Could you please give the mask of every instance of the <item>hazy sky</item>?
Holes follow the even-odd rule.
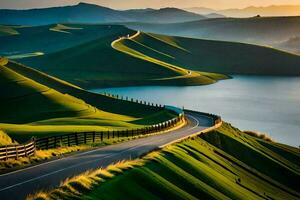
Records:
[[[232,8],[241,8],[249,6],[258,6],[277,5],[296,4],[300,5],[300,0],[82,0],[82,1],[119,9],[138,8],[153,7],[151,8],[166,7],[180,7],[182,8],[187,7],[191,7],[200,6],[213,8],[217,9]],[[81,1],[75,0],[0,0],[0,8],[28,8],[47,7],[65,5],[76,4]]]

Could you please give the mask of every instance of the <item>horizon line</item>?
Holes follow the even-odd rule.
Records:
[[[22,8],[18,8],[14,7],[6,8],[0,8],[0,10],[30,10],[39,9],[58,8],[62,7],[75,6],[81,4],[95,5],[96,6],[107,8],[115,10],[126,11],[126,10],[143,9],[153,9],[157,10],[165,8],[174,8],[181,9],[186,10],[184,9],[198,8],[202,8],[211,9],[215,11],[221,11],[235,9],[241,10],[253,7],[256,8],[266,8],[271,7],[290,6],[300,6],[300,4],[272,4],[265,6],[259,6],[251,5],[244,7],[239,8],[237,7],[226,8],[222,9],[218,9],[206,6],[200,6],[180,7],[171,6],[159,7],[136,7],[124,9],[114,8],[115,7],[105,6],[100,4],[85,2],[79,2],[79,3],[63,5],[52,6],[46,7],[42,7]]]

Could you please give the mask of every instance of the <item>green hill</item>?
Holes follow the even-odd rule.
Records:
[[[221,127],[214,131],[184,141],[148,155],[142,159],[134,161],[128,161],[111,166],[105,170],[101,169],[83,174],[68,180],[60,187],[47,193],[40,193],[31,199],[137,199],[243,199],[247,200],[270,199],[300,199],[300,194],[298,183],[300,176],[300,155],[298,149],[253,137],[242,132],[225,122]]]
[[[239,18],[231,18],[209,19],[188,22],[180,23],[158,24],[152,23],[129,23],[123,24],[132,29],[161,34],[203,39],[227,41],[247,43],[271,46],[277,48],[281,48],[280,43],[289,39],[300,35],[300,16],[295,17],[261,17]],[[293,48],[288,48],[287,50],[297,53]]]
[[[19,34],[19,33],[15,28],[17,27],[12,26],[8,26],[0,25],[0,36],[15,35]]]
[[[13,143],[12,140],[6,133],[1,130],[0,131],[0,146],[9,145]]]
[[[49,53],[58,51],[74,46],[78,45],[109,35],[113,34],[117,35],[123,35],[128,34],[132,31],[122,26],[99,25],[77,24],[50,24],[52,25],[38,26],[25,26],[21,27],[5,26],[0,26],[0,43],[2,44],[0,47],[0,55],[5,56],[12,56],[25,54],[37,52]],[[5,33],[12,33],[10,34],[4,34]]]
[[[0,121],[0,129],[4,130],[9,136],[21,142],[28,140],[33,136],[42,137],[48,135],[86,131],[116,130],[142,127],[146,125],[157,123],[175,116],[167,111],[156,108],[152,108],[135,103],[119,100],[88,92],[68,83],[40,72],[14,62],[5,59],[1,59],[0,66],[0,108],[1,112]]]
[[[22,59],[21,61],[26,64],[34,67],[47,73],[58,77],[85,88],[109,87],[114,86],[145,85],[197,85],[214,83],[218,80],[227,77],[221,75],[206,73],[194,72],[184,69],[185,66],[176,66],[162,60],[152,58],[151,56],[144,55],[136,56],[137,49],[134,54],[130,54],[130,49],[126,49],[123,43],[126,39],[126,35],[134,35],[134,31],[124,28],[122,32],[116,31],[102,37],[89,42],[60,51],[46,54],[42,56]],[[121,36],[125,36],[119,40],[115,41]]]
[[[274,49],[266,47],[239,43],[216,41],[195,39],[179,37],[174,37],[162,35],[146,33],[142,33],[132,39],[127,39],[123,41],[123,45],[131,49],[155,59],[178,66],[184,66],[184,68],[196,71],[203,71],[230,74],[246,74],[269,75],[300,75],[300,56],[299,56]]]

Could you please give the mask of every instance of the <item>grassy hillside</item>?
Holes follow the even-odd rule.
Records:
[[[216,41],[193,39],[190,38],[174,37],[162,35],[146,33],[142,33],[139,35],[131,39],[124,40],[123,43],[128,49],[137,51],[141,54],[146,55],[161,62],[169,63],[173,66],[184,66],[184,68],[196,71],[203,71],[230,74],[248,74],[271,75],[300,75],[300,56],[265,47],[239,43]]]
[[[181,23],[160,24],[140,23],[129,23],[125,25],[128,27],[137,30],[141,30],[145,32],[150,32],[162,34],[171,35],[204,39],[217,40],[238,42],[272,46],[280,49],[280,43],[296,36],[300,36],[300,17],[252,17],[250,18],[232,18],[210,19]],[[295,52],[293,48],[289,48],[290,52]]]
[[[29,139],[33,136],[40,137],[60,133],[69,133],[85,131],[94,131],[123,129],[143,127],[145,125],[159,122],[174,117],[174,115],[164,110],[148,107],[134,103],[119,100],[88,92],[68,83],[40,72],[6,59],[0,59],[0,87],[1,91],[0,98],[0,108],[1,112],[0,121],[0,129],[4,130],[9,136],[19,141],[24,141]],[[135,121],[143,121],[144,123],[137,122]]]
[[[38,26],[25,26],[16,28],[11,26],[0,26],[0,43],[2,44],[0,47],[0,55],[5,56],[10,56],[19,55],[37,52],[41,52],[45,54],[58,51],[74,46],[103,37],[107,35],[115,34],[116,35],[122,35],[130,33],[129,29],[122,26],[99,25],[77,24],[50,24],[52,25]],[[9,34],[4,34],[5,33],[11,33]]]
[[[19,33],[16,29],[16,27],[10,26],[8,26],[0,25],[0,36],[15,35],[19,34]]]
[[[140,160],[124,162],[109,167],[105,170],[100,169],[96,171],[86,173],[72,179],[66,181],[61,187],[46,193],[40,193],[32,199],[149,199],[248,199],[299,199],[300,193],[298,186],[298,181],[300,177],[300,155],[298,149],[272,142],[268,142],[248,135],[231,126],[230,124],[224,123],[221,128],[196,138],[188,139],[180,143],[165,148],[161,151],[152,153]]]
[[[121,36],[134,35],[134,31],[127,29],[123,27],[122,31],[116,31],[89,42],[60,51],[52,53],[46,54],[42,56],[22,59],[21,62],[41,70],[47,73],[61,78],[84,88],[92,88],[118,86],[141,85],[197,85],[214,83],[217,80],[227,77],[220,75],[194,72],[184,69],[185,66],[176,66],[162,60],[153,58],[149,55],[140,53],[137,57],[138,49],[131,53],[132,49],[127,48],[123,43],[127,39],[123,37],[115,42],[113,42]]]
[[[4,131],[0,130],[0,146],[8,145],[13,144],[12,140]]]

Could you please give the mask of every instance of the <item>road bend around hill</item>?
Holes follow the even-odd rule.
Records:
[[[166,80],[175,79],[186,78],[190,77],[190,78],[199,76],[200,75],[196,73],[189,70],[178,67],[174,65],[171,65],[160,60],[158,60],[152,57],[151,58],[141,53],[136,50],[130,48],[123,44],[122,43],[121,45],[122,41],[128,40],[135,41],[133,40],[141,34],[140,30],[135,33],[136,34],[124,36],[119,38],[115,40],[111,43],[111,47],[116,50],[134,57],[144,60],[148,62],[152,62],[160,64],[166,67],[167,66],[172,70],[176,71],[180,73],[180,75],[172,77],[157,79],[155,80]],[[149,47],[144,46],[144,47],[149,48]]]
[[[88,170],[104,167],[122,160],[126,160],[138,157],[149,152],[162,147],[179,140],[201,132],[214,126],[214,120],[209,116],[194,112],[188,112],[187,110],[186,114],[188,121],[187,125],[179,129],[158,135],[151,136],[117,144],[107,146],[86,152],[79,153],[71,156],[30,167],[2,175],[0,175],[0,194],[1,200],[14,200],[23,199],[28,195],[41,190],[48,190],[58,186],[64,180]]]

